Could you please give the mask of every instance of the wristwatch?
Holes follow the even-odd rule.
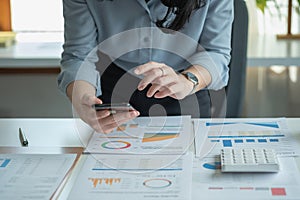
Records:
[[[199,80],[198,79],[193,73],[189,72],[182,72],[182,76],[183,74],[187,79],[193,83],[193,88],[191,92],[190,93],[190,94],[193,93],[196,87],[199,83]]]

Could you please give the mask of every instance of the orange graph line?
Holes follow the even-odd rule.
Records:
[[[147,138],[143,138],[142,142],[151,142],[160,141],[172,139],[176,138],[180,135],[177,134],[176,135],[164,136],[155,136]]]

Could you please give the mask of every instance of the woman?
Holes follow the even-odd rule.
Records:
[[[194,117],[210,117],[210,101],[208,89],[219,90],[227,84],[228,78],[228,64],[230,60],[230,51],[231,27],[233,19],[233,0],[222,1],[217,0],[92,0],[64,0],[65,35],[64,51],[62,55],[62,71],[58,78],[59,87],[69,98],[80,117],[98,132],[109,133],[120,124],[124,123],[138,116],[161,115],[179,115],[188,114]],[[112,115],[108,110],[95,112],[91,105],[104,103],[119,102],[130,102],[136,110],[128,112],[117,113]],[[90,53],[100,43],[98,59],[86,59]],[[198,42],[202,47],[192,45],[190,40]],[[90,60],[87,65],[84,60]]]

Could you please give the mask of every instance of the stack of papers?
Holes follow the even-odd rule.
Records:
[[[53,198],[55,193],[59,187],[69,171],[75,160],[77,154],[0,154],[0,199],[34,199],[47,200]]]
[[[192,199],[196,199],[200,196],[204,199],[275,199],[299,199],[300,178],[300,174],[295,161],[294,156],[299,156],[299,146],[295,143],[295,139],[288,129],[286,120],[282,118],[278,119],[230,119],[194,120],[196,154],[197,158],[194,161],[193,174]],[[219,156],[221,148],[269,148],[274,149],[279,157],[280,171],[277,173],[222,173],[220,169],[221,165]]]
[[[177,117],[141,117],[120,126],[109,134],[94,133],[91,138],[85,151],[88,155],[72,189],[69,195],[68,199],[103,199],[116,200],[123,199],[126,194],[126,199],[139,200],[147,199],[148,200],[166,199],[179,200],[187,200],[191,199],[192,170],[193,154],[187,152],[194,139],[194,135],[190,116],[179,116]]]

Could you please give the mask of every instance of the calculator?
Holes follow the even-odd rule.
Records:
[[[221,171],[224,172],[278,172],[280,169],[279,164],[276,153],[274,149],[247,149],[227,148],[225,149],[221,149],[221,155],[220,153],[221,163]]]

